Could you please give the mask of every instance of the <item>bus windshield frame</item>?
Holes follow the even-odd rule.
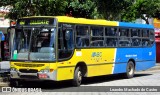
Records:
[[[49,24],[52,22],[48,22],[44,20],[41,18],[40,20],[36,18],[33,23],[33,21],[32,21],[33,25],[29,24],[31,20],[31,19],[24,19],[23,20],[24,23],[20,22],[22,19],[19,20],[15,28],[15,31],[13,39],[13,43],[11,51],[11,60],[16,61],[46,61],[44,62],[56,61],[56,35],[57,31],[56,26],[56,21],[55,19],[53,25]],[[44,21],[45,23],[41,22],[39,21]],[[27,24],[25,23],[27,22]],[[44,24],[46,23],[46,25]]]

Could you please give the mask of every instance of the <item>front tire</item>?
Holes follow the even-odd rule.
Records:
[[[18,81],[14,79],[10,79],[10,84],[9,82],[10,87],[18,87]]]
[[[128,78],[132,78],[134,76],[135,68],[134,63],[131,61],[129,61],[126,68],[126,72],[125,77]]]
[[[22,85],[22,81],[21,80],[11,79],[10,80],[10,84],[9,82],[10,87],[21,87]]]
[[[75,70],[74,74],[73,85],[74,86],[78,87],[79,86],[81,85],[82,79],[82,72],[80,68],[81,67],[77,67]]]

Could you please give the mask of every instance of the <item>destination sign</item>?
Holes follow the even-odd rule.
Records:
[[[32,19],[26,18],[28,19],[19,19],[17,25],[21,25],[19,26],[26,25],[53,25],[54,21],[54,19],[40,18],[30,18]]]
[[[34,25],[43,24],[49,24],[49,21],[47,20],[42,19],[44,20],[30,20],[30,25]]]

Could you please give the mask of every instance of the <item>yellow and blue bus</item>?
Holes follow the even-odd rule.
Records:
[[[78,18],[63,16],[34,16],[32,17],[25,17],[17,20],[17,22],[14,33],[12,33],[11,40],[11,59],[10,63],[11,67],[10,75],[11,79],[11,84],[14,84],[24,80],[33,80],[37,81],[46,80],[56,81],[69,80],[73,80],[73,85],[80,86],[81,82],[84,77],[90,77],[113,74],[123,73],[125,77],[130,78],[134,76],[134,71],[145,70],[155,66],[156,57],[154,35],[154,29],[152,25],[139,24],[122,22],[112,21],[97,19],[98,20],[92,19]]]

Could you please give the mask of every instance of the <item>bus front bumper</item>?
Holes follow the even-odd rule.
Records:
[[[50,80],[57,81],[57,76],[56,78],[57,72],[55,69],[53,72],[49,72],[45,73],[47,72],[43,73],[42,72],[32,73],[23,73],[19,71],[10,71],[10,78],[13,79],[17,79],[30,80]]]

